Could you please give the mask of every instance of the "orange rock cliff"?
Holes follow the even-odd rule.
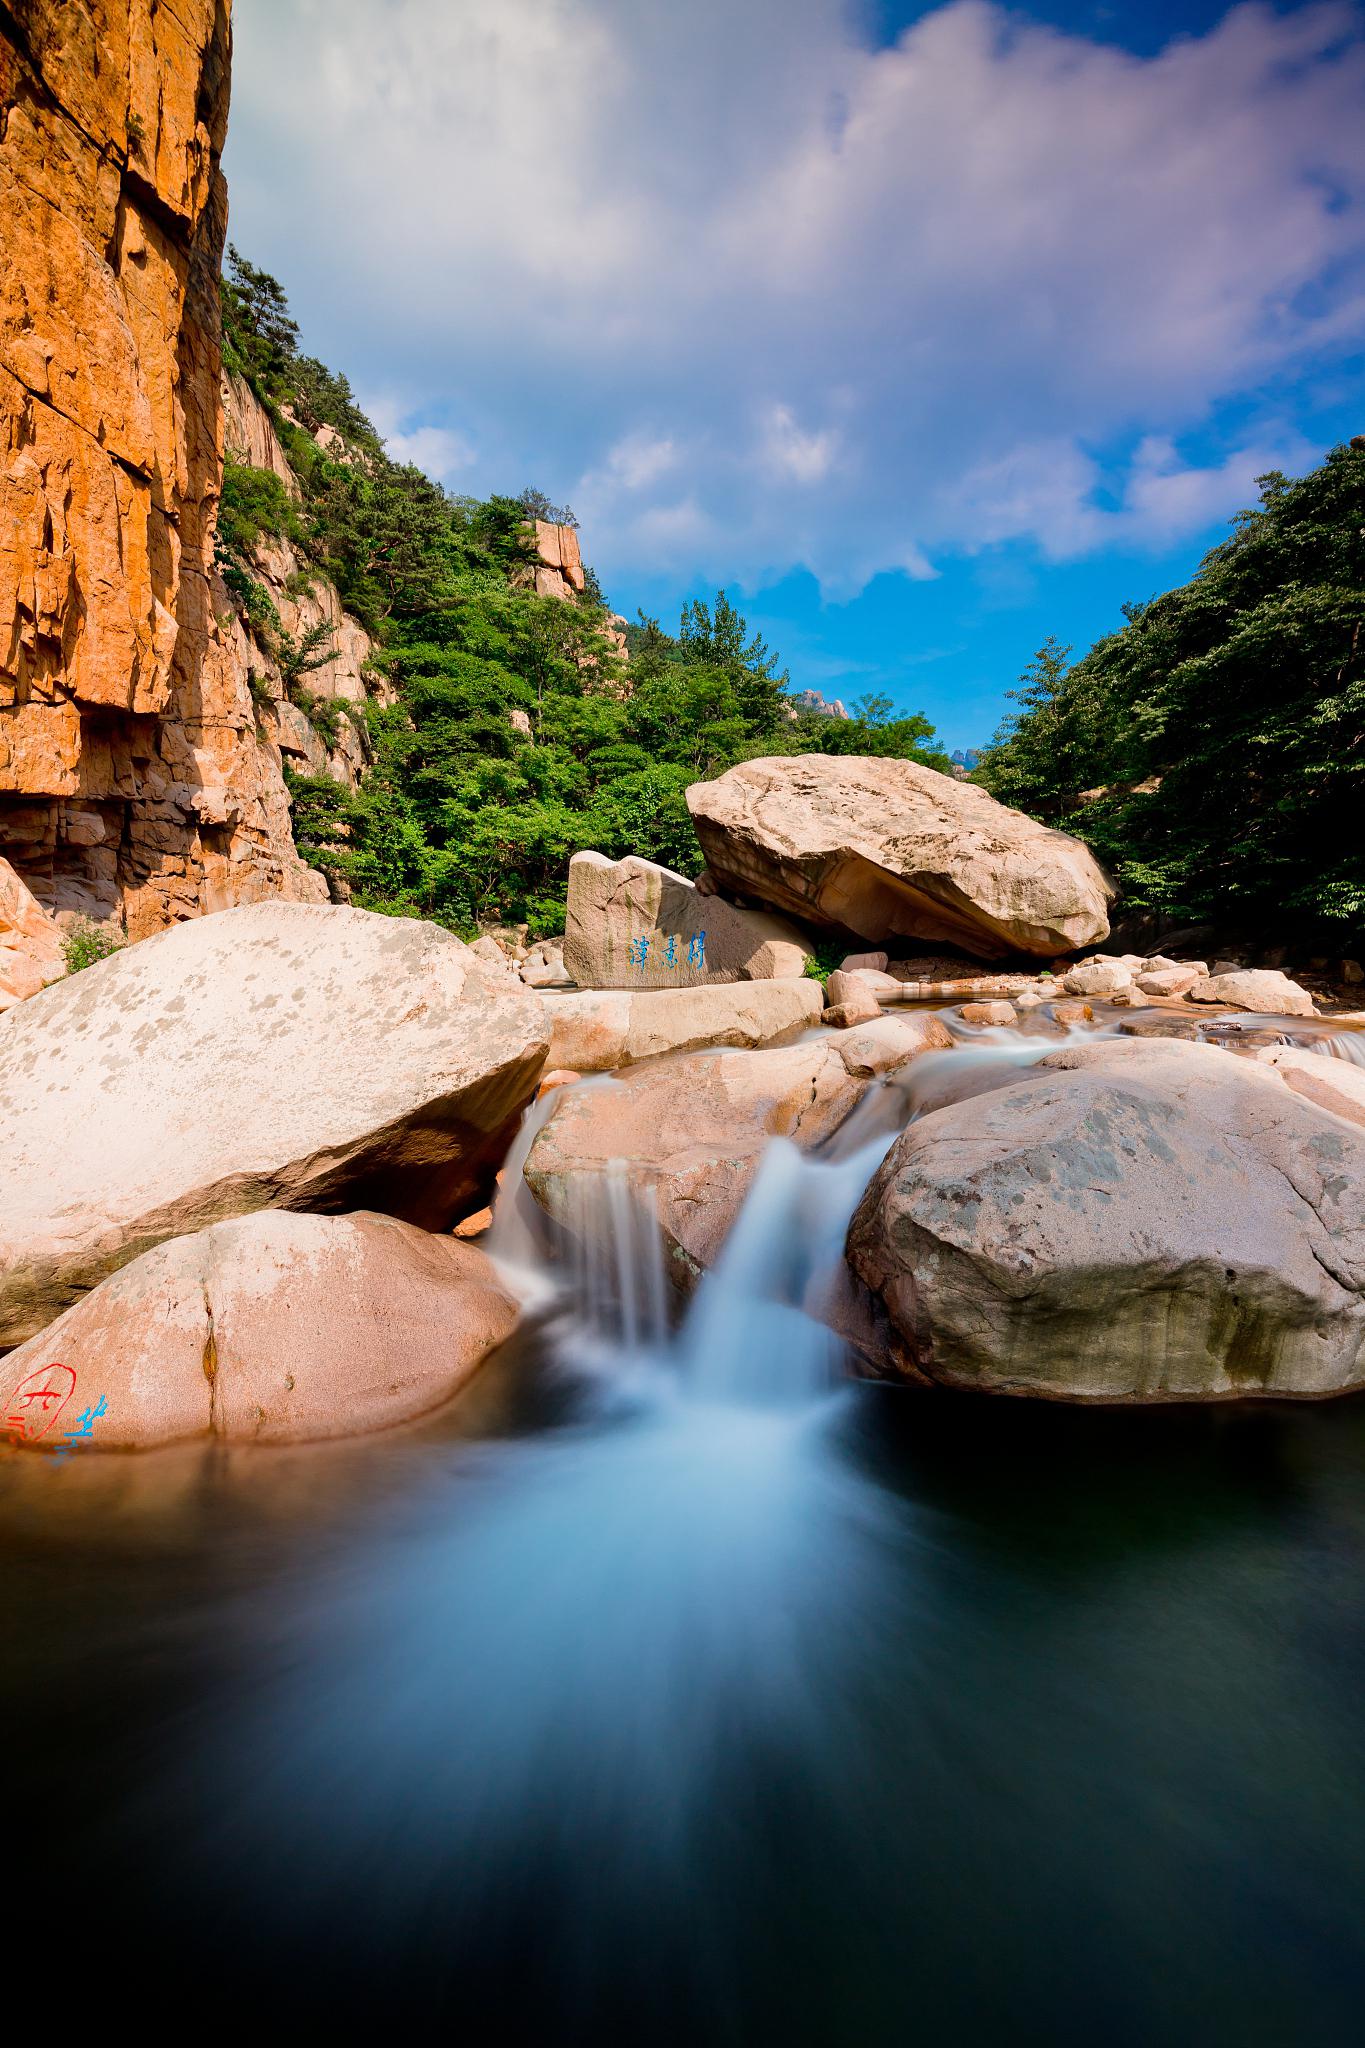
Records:
[[[269,896],[324,900],[325,884],[295,855],[281,770],[282,746],[316,767],[327,758],[308,733],[289,739],[289,704],[259,722],[249,683],[254,653],[211,566],[224,437],[217,284],[226,220],[226,187],[218,164],[227,124],[231,33],[226,0],[14,0],[0,11],[0,854],[49,912],[122,919],[134,938],[191,915]],[[334,694],[359,695],[357,649],[330,591],[317,608],[336,618],[341,668]]]

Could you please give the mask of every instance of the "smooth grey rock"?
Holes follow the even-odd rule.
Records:
[[[1129,1039],[1063,1048],[998,1090],[937,1108],[907,1128],[874,1178],[850,1227],[850,1260],[883,1302],[899,1337],[898,1362],[913,1377],[1003,1392],[1080,1400],[1144,1402],[1338,1394],[1365,1385],[1365,1131],[1343,1114],[1302,1091],[1316,1080],[1205,1045],[1166,1039]],[[1332,1062],[1307,1056],[1330,1088]]]

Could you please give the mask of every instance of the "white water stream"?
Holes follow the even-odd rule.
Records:
[[[840,1130],[813,1156],[782,1137],[771,1140],[718,1262],[702,1279],[676,1333],[670,1329],[669,1290],[653,1186],[622,1159],[573,1177],[565,1226],[557,1229],[542,1215],[522,1176],[531,1146],[566,1091],[554,1091],[531,1107],[507,1162],[487,1249],[532,1310],[559,1309],[554,1338],[562,1361],[570,1370],[591,1371],[676,1415],[678,1402],[796,1409],[827,1398],[840,1375],[846,1347],[830,1328],[834,1306],[849,1284],[842,1250],[854,1209],[890,1146],[914,1115],[994,1086],[1066,1043],[1115,1036],[1112,1027],[1075,1026],[1065,1030],[967,1029],[948,1016],[959,1042],[950,1050],[925,1055],[887,1082],[871,1088]],[[606,1076],[574,1084],[575,1093],[617,1085]]]
[[[507,1166],[491,1246],[509,1280],[529,1296],[542,1342],[575,1391],[570,1423],[535,1435],[465,1445],[378,1542],[372,1532],[291,1622],[289,1665],[264,1699],[252,1806],[287,1810],[318,1906],[317,1843],[327,1842],[324,1884],[360,1886],[398,1809],[405,1810],[405,1890],[365,1905],[377,1933],[449,1870],[479,1869],[481,1894],[562,1853],[618,1895],[688,1895],[697,1829],[716,1826],[716,1787],[732,1766],[737,1727],[766,1754],[786,1756],[847,1818],[851,1868],[877,1819],[861,1793],[820,1783],[831,1734],[852,1711],[845,1697],[894,1598],[885,1563],[894,1543],[934,1542],[930,1515],[915,1521],[848,1455],[840,1433],[851,1411],[843,1342],[821,1318],[844,1279],[847,1223],[873,1171],[928,1087],[1041,1057],[1057,1039],[1014,1036],[923,1058],[900,1084],[874,1088],[819,1158],[774,1139],[716,1268],[703,1279],[676,1332],[669,1327],[662,1247],[651,1196],[620,1167],[589,1177],[562,1258],[546,1267],[544,1224],[521,1177],[527,1152],[559,1096],[535,1105]],[[595,1924],[591,1898],[566,1881],[558,1933],[583,1967]],[[425,1787],[421,1809],[403,1806],[415,1778]]]

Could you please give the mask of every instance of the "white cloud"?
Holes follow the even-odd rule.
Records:
[[[914,541],[905,543],[898,554],[893,555],[885,566],[900,570],[913,581],[934,581],[942,574]]]
[[[765,408],[762,424],[760,450],[762,463],[777,479],[807,485],[818,483],[826,477],[835,461],[839,446],[839,436],[835,429],[806,430],[799,425],[791,407],[774,402]]]
[[[1265,445],[1233,451],[1222,463],[1203,467],[1183,464],[1173,443],[1166,437],[1150,436],[1138,447],[1125,492],[1125,515],[1145,543],[1158,546],[1184,538],[1228,517],[1236,510],[1256,501],[1255,479],[1275,468],[1292,469],[1310,460],[1312,452],[1295,436],[1286,436],[1277,447]]]
[[[402,388],[411,402],[392,430],[407,448],[433,433],[431,463],[472,489],[515,489],[528,478],[576,506],[603,579],[650,568],[753,581],[805,564],[842,596],[881,570],[925,577],[952,554],[1006,539],[1028,539],[1053,558],[1189,532],[1247,498],[1250,474],[1293,436],[1241,447],[1197,437],[1236,400],[1340,354],[1365,331],[1365,43],[1359,8],[1337,0],[1282,15],[1256,3],[1149,59],[1041,27],[979,0],[957,0],[920,19],[891,47],[871,48],[843,0],[422,0],[237,0],[231,179],[234,240],[287,281],[311,347],[363,386]],[[410,425],[455,414],[471,433]]]
[[[436,426],[419,426],[407,432],[397,432],[386,437],[386,446],[393,459],[400,463],[412,464],[441,481],[447,482],[469,468],[474,459],[474,451],[469,443],[452,431]]]
[[[617,488],[633,492],[648,487],[675,466],[679,455],[676,445],[671,437],[654,437],[641,433],[634,433],[617,442],[608,452],[603,471],[585,480],[591,488]]]
[[[959,488],[955,523],[973,548],[1007,540],[1032,539],[1049,560],[1073,559],[1112,544],[1157,549],[1186,540],[1256,500],[1255,479],[1270,470],[1307,463],[1312,452],[1298,436],[1287,432],[1278,442],[1237,449],[1216,465],[1186,464],[1169,436],[1146,436],[1125,469],[1107,479],[1095,459],[1074,442],[1063,440],[1023,445],[967,474]]]
[[[421,423],[417,408],[407,405],[387,393],[359,393],[359,403],[379,433],[393,461],[414,465],[446,485],[458,481],[476,460],[476,450],[466,436],[437,424]]]

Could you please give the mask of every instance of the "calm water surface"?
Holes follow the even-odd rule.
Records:
[[[384,2021],[420,2038],[696,2043],[1333,2042],[1357,2041],[1365,1967],[1361,1703],[1365,1666],[1365,1408],[1102,1414],[862,1387],[798,1408],[632,1401],[526,1347],[496,1360],[462,1403],[418,1430],[295,1451],[183,1451],[52,1464],[11,1452],[0,1469],[7,1830],[24,1954],[72,2015],[130,1997],[141,2021],[195,2014],[356,2030]]]

